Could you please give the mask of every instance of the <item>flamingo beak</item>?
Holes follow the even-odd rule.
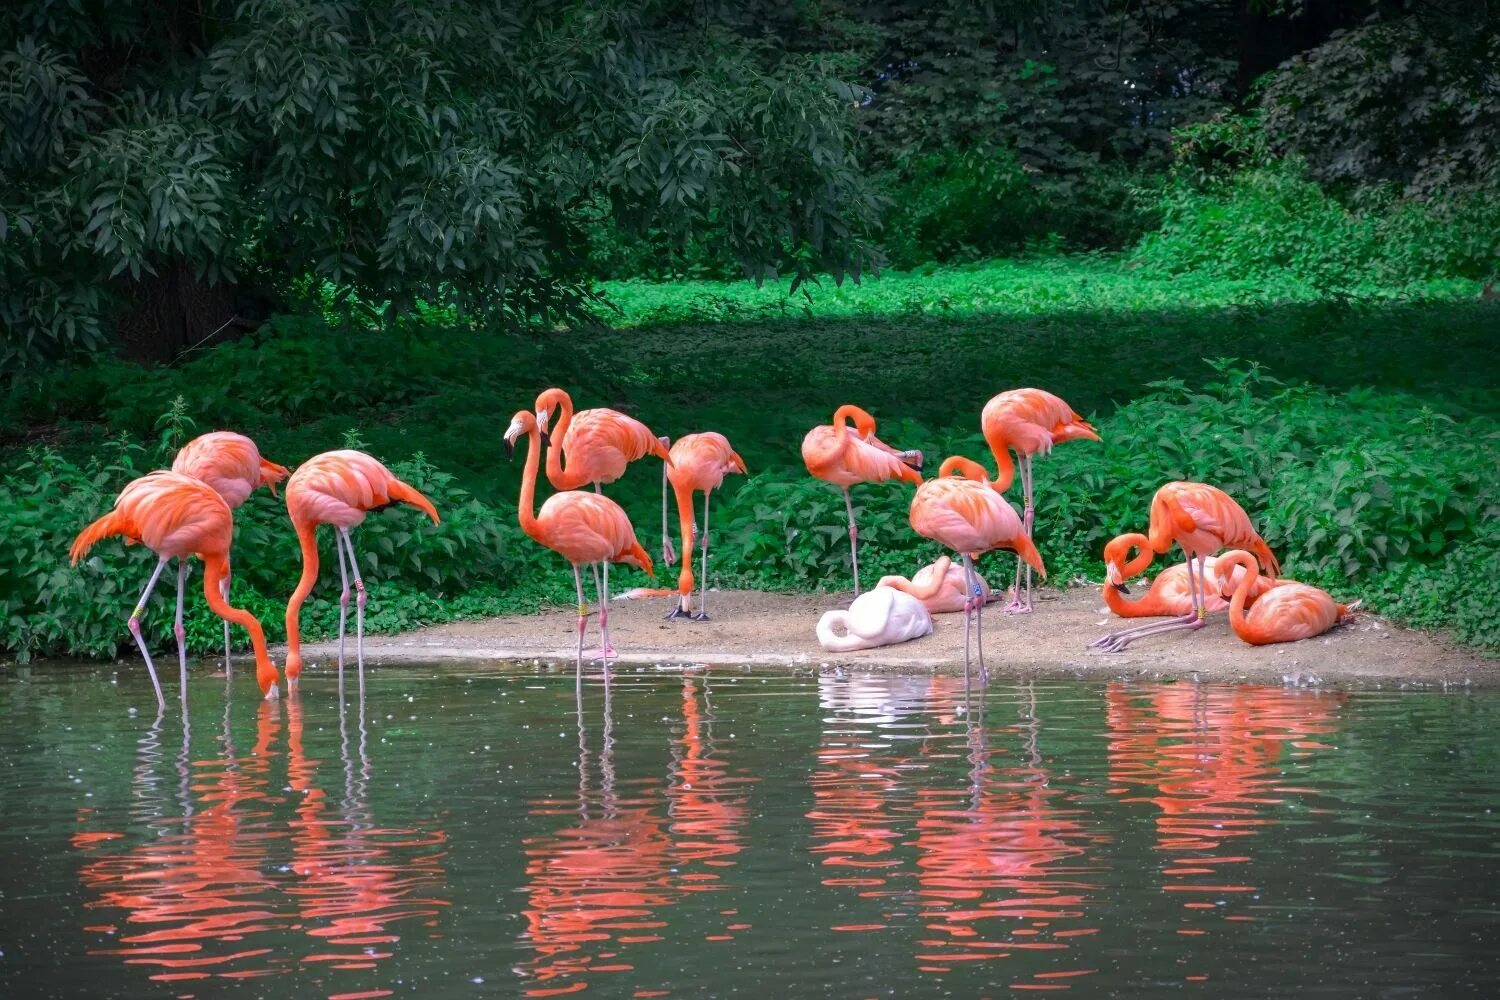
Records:
[[[540,410],[536,411],[536,419],[538,427],[544,437],[548,431],[550,416],[550,409],[546,410]]]
[[[541,443],[545,446],[550,447],[550,435],[544,428],[540,434]]]
[[[1114,562],[1107,562],[1107,578],[1109,583],[1122,590],[1122,592],[1129,593],[1125,588],[1122,570],[1119,564]]]

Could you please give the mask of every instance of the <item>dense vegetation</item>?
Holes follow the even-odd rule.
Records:
[[[406,512],[378,514],[360,534],[376,630],[528,607],[568,595],[562,564],[520,536],[499,429],[545,385],[567,385],[581,404],[626,408],[663,433],[723,430],[752,467],[715,508],[716,583],[805,588],[844,578],[847,556],[837,494],[804,476],[796,450],[802,434],[847,399],[870,407],[893,442],[984,458],[976,414],[994,391],[1030,383],[1054,390],[1098,421],[1105,442],[1065,446],[1039,467],[1040,541],[1056,583],[1097,574],[1101,541],[1140,524],[1151,492],[1166,477],[1208,478],[1240,496],[1294,575],[1491,650],[1500,649],[1500,603],[1478,580],[1497,552],[1497,305],[1475,294],[1495,274],[1500,224],[1500,6],[1399,0],[1061,0],[950,0],[532,3],[281,0],[21,2],[0,19],[0,525],[0,650],[16,655],[113,652],[146,566],[138,552],[105,546],[80,570],[64,565],[66,542],[132,476],[161,465],[191,433],[232,426],[288,465],[341,444],[367,448],[437,499],[446,521],[435,531]],[[239,516],[235,593],[277,633],[298,558],[277,502],[259,494]],[[935,551],[906,530],[903,490],[858,490],[869,571],[908,571]],[[645,466],[614,489],[655,549],[659,478]],[[336,620],[326,579],[303,621],[315,633]],[[212,649],[218,625],[193,601],[194,647]]]
[[[437,530],[403,509],[373,515],[359,534],[376,630],[566,601],[572,585],[562,562],[521,536],[513,512],[520,462],[507,462],[499,431],[546,384],[572,386],[581,405],[608,404],[638,414],[661,433],[721,429],[746,457],[752,475],[730,485],[714,508],[714,584],[806,589],[846,579],[848,554],[837,493],[805,476],[797,450],[803,432],[848,397],[872,407],[887,439],[937,455],[959,452],[986,459],[976,416],[990,393],[1019,384],[1045,384],[1097,419],[1105,442],[1064,446],[1039,465],[1040,542],[1055,583],[1099,576],[1098,551],[1109,534],[1141,526],[1151,491],[1165,478],[1206,478],[1239,496],[1294,574],[1414,623],[1455,628],[1467,642],[1500,645],[1493,592],[1474,569],[1500,554],[1494,476],[1500,441],[1495,304],[1474,298],[1472,283],[1411,286],[1402,300],[1323,298],[1306,285],[1143,277],[1112,261],[983,266],[888,277],[856,288],[813,287],[805,298],[743,284],[619,285],[607,289],[620,309],[613,328],[506,339],[434,316],[350,331],[309,318],[151,374],[125,362],[104,361],[36,382],[10,400],[7,427],[30,415],[33,444],[11,441],[0,505],[9,540],[0,558],[4,648],[14,653],[109,653],[124,642],[123,618],[149,567],[138,550],[105,545],[79,570],[65,565],[66,541],[133,475],[162,464],[185,435],[223,425],[253,434],[269,456],[289,464],[344,443],[364,446],[433,496],[446,518]],[[282,508],[262,492],[237,517],[236,592],[275,635],[300,563]],[[867,572],[908,571],[937,552],[905,527],[908,492],[893,486],[856,489]],[[625,503],[649,549],[658,549],[659,472],[647,463],[610,491]],[[336,585],[326,573],[305,618],[314,632],[332,627]],[[214,648],[217,622],[194,600],[190,636],[199,650]],[[1004,578],[1011,563],[994,557],[986,571]],[[167,641],[165,599],[152,623]],[[621,571],[622,587],[645,582],[639,573]]]

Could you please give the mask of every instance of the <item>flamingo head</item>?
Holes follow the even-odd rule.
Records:
[[[543,435],[547,433],[552,411],[559,406],[566,406],[571,408],[571,400],[566,391],[559,388],[549,388],[540,393],[535,401],[536,425]]]
[[[514,455],[515,442],[523,435],[539,430],[539,419],[530,410],[520,410],[515,413],[504,435],[504,439],[509,454],[513,459]],[[547,435],[541,433],[544,441]]]

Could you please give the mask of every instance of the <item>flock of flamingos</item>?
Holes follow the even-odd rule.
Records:
[[[936,478],[923,481],[921,452],[896,450],[878,439],[874,417],[853,404],[839,407],[830,424],[812,428],[801,443],[808,473],[842,489],[848,514],[855,599],[845,620],[852,633],[911,630],[910,621],[931,627],[929,612],[962,611],[965,618],[965,677],[970,671],[970,631],[975,636],[981,681],[988,682],[982,646],[982,609],[991,596],[973,563],[983,553],[1005,548],[1018,554],[1016,577],[1006,612],[1032,611],[1032,568],[1045,577],[1044,561],[1031,539],[1035,506],[1031,459],[1065,440],[1100,440],[1095,430],[1055,394],[1027,387],[999,393],[981,411],[982,432],[999,466],[994,480],[980,464],[958,455],[945,459]],[[295,691],[302,667],[298,613],[319,575],[317,528],[332,525],[342,582],[339,635],[342,666],[352,574],[356,610],[356,655],[362,672],[363,613],[367,598],[350,533],[370,511],[405,502],[439,521],[435,505],[369,455],[353,450],[326,451],[291,471],[262,457],[249,437],[214,431],[184,445],[169,470],[154,471],[127,484],[113,508],[78,534],[70,553],[75,565],[98,540],[117,535],[150,548],[159,559],[127,623],[149,671],[160,707],[166,703],[139,621],[169,560],[179,560],[175,631],[183,691],[187,673],[182,607],[188,556],[204,562],[204,597],[224,622],[227,663],[230,622],[242,625],[250,634],[260,688],[267,699],[277,698],[279,677],[257,618],[228,603],[233,514],[255,488],[285,482],[285,500],[302,552],[303,572],[286,609],[288,691]],[[633,595],[676,595],[670,618],[706,620],[709,496],[731,472],[745,473],[745,464],[721,433],[683,435],[670,445],[638,420],[609,408],[575,411],[569,393],[553,387],[513,416],[503,437],[509,447],[526,437],[527,455],[517,511],[523,532],[572,564],[576,591],[579,670],[589,616],[581,567],[594,573],[600,646],[594,655],[607,666],[615,655],[608,630],[609,566],[621,562],[654,575],[653,564],[622,507],[602,494],[602,486],[621,478],[629,463],[651,455],[664,460],[663,559],[669,565],[677,560],[665,528],[667,482],[676,494],[683,559],[676,591],[634,591]],[[1221,489],[1202,483],[1168,482],[1151,500],[1148,534],[1122,534],[1105,546],[1105,601],[1121,617],[1172,617],[1110,634],[1092,645],[1116,652],[1138,638],[1203,627],[1207,613],[1227,607],[1232,630],[1252,645],[1297,640],[1324,633],[1352,610],[1315,587],[1280,579],[1277,560],[1242,508]],[[886,576],[870,594],[860,595],[857,536],[850,486],[894,479],[916,485],[908,519],[913,529],[960,555],[961,569],[945,557],[910,579]],[[1143,598],[1128,600],[1126,583],[1176,544],[1187,561],[1158,575]],[[543,449],[548,480],[557,491],[536,510],[536,483]],[[694,546],[703,550],[698,611],[692,612]],[[1004,498],[1020,470],[1022,513]],[[702,532],[694,519],[693,492],[704,493]],[[554,411],[561,411],[553,434],[547,433]]]

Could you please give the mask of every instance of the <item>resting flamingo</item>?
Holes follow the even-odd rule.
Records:
[[[1151,582],[1145,595],[1132,599],[1125,597],[1130,592],[1125,583],[1116,584],[1106,579],[1103,586],[1103,597],[1109,608],[1118,616],[1124,618],[1159,617],[1181,617],[1193,611],[1189,572],[1186,564],[1176,564],[1160,572]],[[1137,534],[1120,535],[1105,547],[1105,562],[1124,563],[1123,576],[1128,579],[1145,571],[1153,555],[1147,547],[1147,537]],[[1205,614],[1225,610],[1230,605],[1216,585],[1205,596]],[[1264,592],[1285,582],[1258,576],[1247,601],[1254,602]],[[1134,637],[1150,634],[1162,623],[1153,622],[1126,630]],[[1204,561],[1205,578],[1216,580],[1217,559],[1208,556]],[[1129,550],[1141,548],[1141,556],[1127,562]],[[1229,587],[1236,586],[1243,571],[1239,571],[1229,583]]]
[[[276,485],[290,474],[286,467],[263,458],[254,442],[249,437],[233,432],[217,431],[201,435],[186,443],[175,456],[170,470],[202,480],[215,490],[233,511],[244,504],[254,489],[264,484],[275,497]],[[229,622],[224,621],[225,673],[231,671],[231,650]],[[231,583],[231,570],[226,566],[222,587],[224,599],[227,603]]]
[[[1217,559],[1216,580],[1222,589],[1231,586],[1229,574],[1236,571],[1238,578],[1229,607],[1229,622],[1234,632],[1248,644],[1261,645],[1301,640],[1322,634],[1349,617],[1360,602],[1347,605],[1336,602],[1328,593],[1316,587],[1291,581],[1281,581],[1268,591],[1263,591],[1247,613],[1246,608],[1261,577],[1255,558],[1245,550],[1232,550]]]
[[[1003,548],[1012,550],[1045,579],[1045,567],[1017,512],[993,485],[982,467],[963,456],[951,456],[942,463],[938,478],[922,483],[912,501],[909,513],[910,525],[919,533],[960,553],[967,578],[965,609],[965,678],[967,683],[970,668],[969,619],[974,618],[981,683],[989,683],[982,647],[982,618],[983,600],[972,597],[979,592],[973,561],[982,553]]]
[[[883,576],[876,586],[898,589],[919,599],[931,614],[963,611],[967,600],[968,588],[965,569],[944,555],[933,563],[923,567],[910,579],[895,575]],[[979,592],[973,596],[987,604],[994,598],[984,579],[975,572],[974,577]]]
[[[518,504],[518,518],[523,531],[532,539],[563,556],[573,567],[577,597],[577,665],[581,677],[587,611],[580,571],[582,565],[603,563],[602,583],[597,593],[600,635],[600,655],[607,673],[610,661],[616,654],[610,643],[607,624],[608,602],[608,570],[611,563],[634,565],[654,577],[652,561],[636,539],[632,525],[621,507],[605,496],[578,491],[557,492],[546,500],[539,511],[535,511],[535,489],[538,470],[541,432],[533,413],[523,409],[514,415],[503,437],[511,447],[522,434],[528,436],[528,449]]]
[[[664,491],[667,482],[671,482],[678,510],[682,553],[682,563],[678,583],[678,602],[667,616],[668,620],[686,617],[696,621],[708,621],[706,610],[709,501],[711,492],[721,486],[725,476],[733,472],[743,474],[747,471],[743,459],[734,451],[726,437],[716,432],[687,434],[679,439],[670,448],[671,463],[664,467]],[[693,518],[692,495],[696,490],[704,493],[704,517],[701,545],[701,583],[698,614],[689,614],[690,596],[693,589],[692,552],[699,535]],[[671,546],[667,520],[666,497],[663,493],[663,563],[670,566],[676,557]]]
[[[1143,571],[1155,553],[1166,553],[1176,543],[1185,553],[1192,607],[1177,620],[1143,628],[1128,629],[1103,636],[1089,645],[1113,652],[1121,651],[1136,639],[1181,630],[1199,630],[1205,622],[1208,585],[1204,561],[1226,547],[1244,547],[1254,552],[1272,579],[1281,572],[1272,550],[1255,530],[1244,510],[1225,492],[1208,484],[1176,481],[1163,484],[1152,498],[1148,536],[1133,533],[1122,536],[1127,542],[1114,550],[1115,560],[1107,560],[1107,580],[1118,586],[1126,580],[1125,556],[1131,547],[1142,546],[1141,556],[1128,567],[1136,573]]]
[[[931,634],[933,625],[930,613],[919,599],[897,588],[878,586],[855,599],[847,610],[836,609],[825,612],[814,629],[821,645],[827,651],[845,652],[874,648],[901,643]]]
[[[802,443],[802,454],[806,468],[812,476],[838,486],[843,493],[848,517],[855,598],[860,594],[857,552],[857,530],[849,487],[857,483],[883,482],[892,478],[921,485],[922,453],[916,450],[898,451],[875,437],[875,420],[869,413],[851,404],[844,404],[835,411],[832,424],[816,426],[806,434]]]
[[[205,564],[204,593],[210,607],[219,617],[243,626],[249,632],[257,667],[257,681],[266,699],[278,698],[278,673],[269,656],[262,627],[252,613],[230,606],[222,595],[221,585],[229,570],[229,554],[233,532],[232,512],[222,497],[204,481],[174,471],[156,471],[130,482],[120,493],[112,511],[95,520],[76,537],[69,552],[74,565],[101,539],[115,535],[144,544],[158,555],[158,563],[129,618],[128,627],[145,661],[161,710],[165,705],[160,683],[140,628],[140,618],[168,560],[177,557],[179,582],[174,630],[178,647],[182,701],[186,703],[187,670],[182,589],[186,573],[186,558],[194,554]]]
[[[356,450],[338,450],[320,454],[302,463],[285,486],[287,508],[299,541],[303,563],[302,575],[288,602],[285,617],[288,647],[286,670],[289,691],[296,688],[303,664],[300,649],[300,609],[317,579],[319,568],[317,529],[322,524],[333,525],[342,583],[339,629],[339,667],[342,671],[349,596],[349,572],[353,574],[356,592],[356,656],[361,679],[363,667],[363,613],[368,599],[355,556],[350,532],[363,522],[368,513],[400,502],[414,506],[426,513],[435,525],[441,522],[435,507],[423,494],[394,476],[380,461]]]
[[[1022,388],[1003,392],[991,398],[982,410],[981,423],[983,434],[997,462],[996,487],[1002,491],[1010,489],[1016,470],[1009,453],[1013,450],[1017,455],[1023,490],[1023,525],[1028,535],[1033,534],[1035,502],[1032,477],[1032,457],[1037,454],[1047,455],[1055,444],[1071,440],[1100,440],[1097,432],[1064,401],[1052,393],[1033,388]],[[1025,569],[1025,599],[1021,595],[1021,579],[1024,563],[1018,559],[1012,599],[1005,609],[1009,613],[1030,613],[1034,608],[1030,568]]]

